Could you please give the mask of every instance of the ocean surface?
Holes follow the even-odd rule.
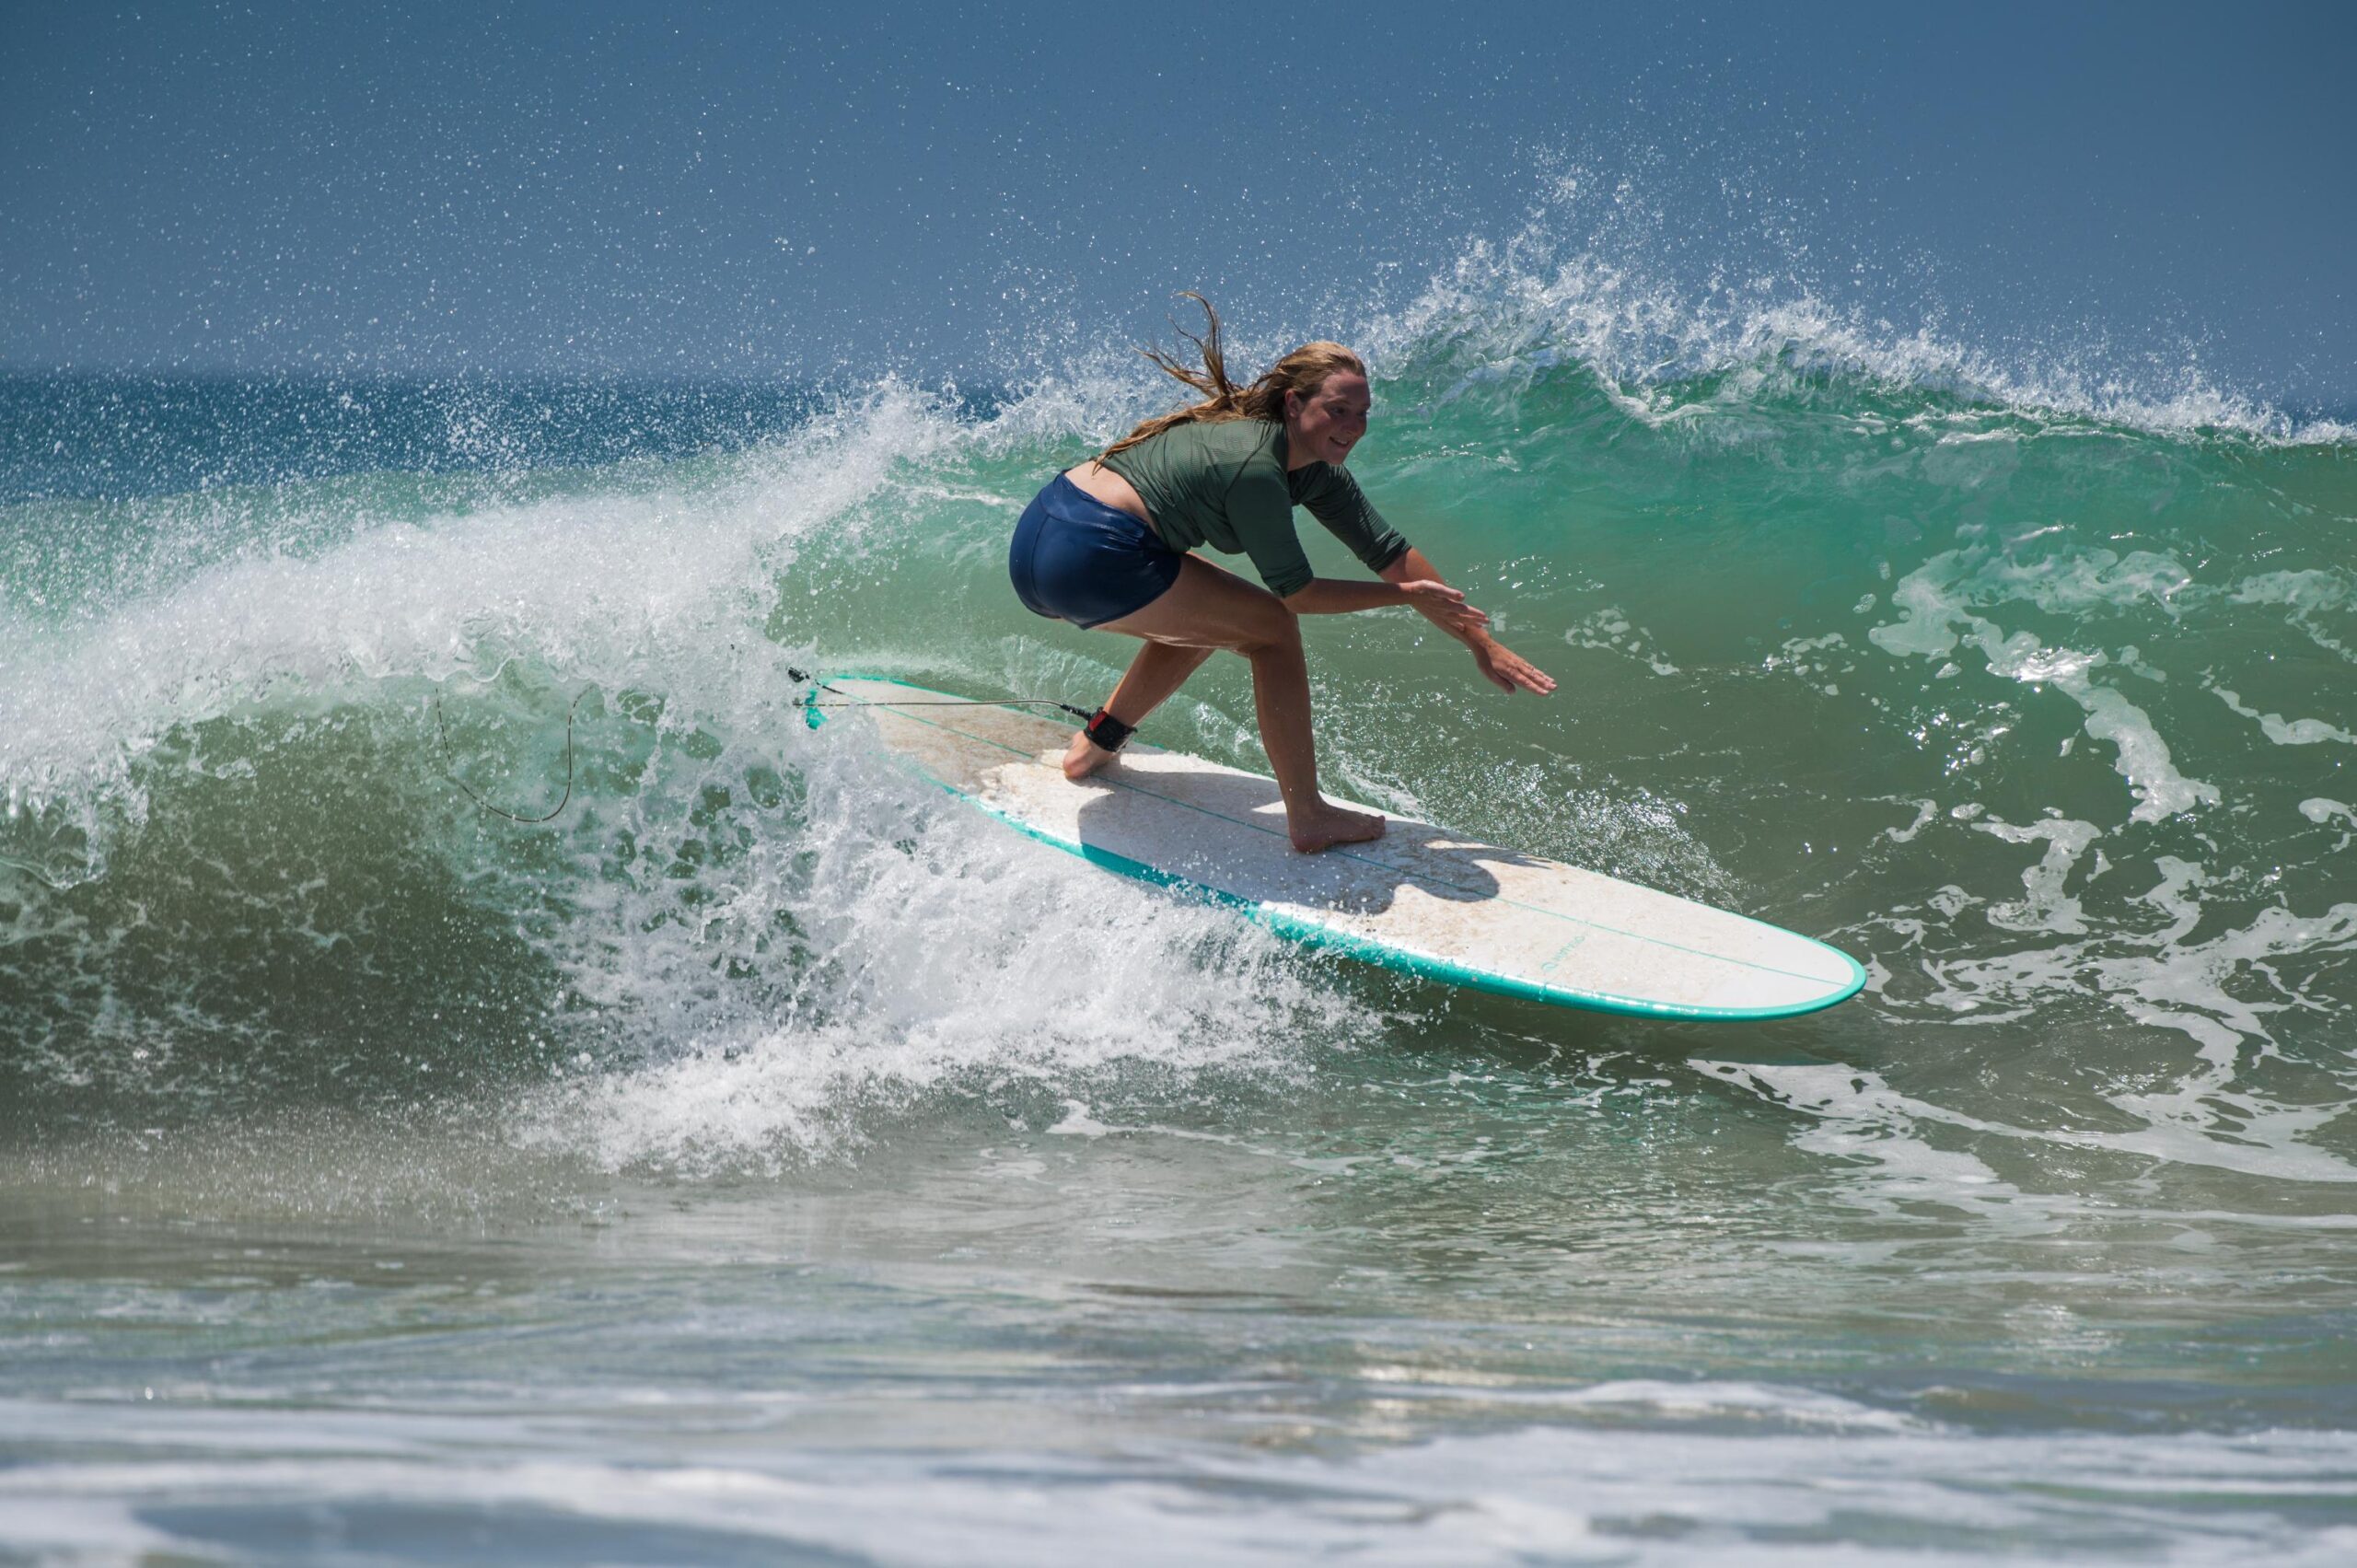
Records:
[[[0,404],[0,1562],[1774,1563],[1988,1561],[2346,1563],[2357,1546],[2357,428],[2183,376],[2142,383],[2012,363],[1811,304],[1647,294],[1575,263],[1534,270],[1478,250],[1405,309],[1342,323],[1378,370],[1361,482],[1562,689],[1508,700],[1404,610],[1308,626],[1324,770],[1335,790],[1805,931],[1868,965],[1868,992],[1817,1016],[1716,1028],[1611,1018],[1452,992],[1327,957],[1026,842],[891,766],[858,721],[806,728],[788,667],[866,669],[971,694],[1102,700],[1125,646],[1026,614],[1003,571],[1016,512],[1048,475],[1171,401],[1111,343],[1101,359],[995,377],[802,385],[10,375]],[[1246,668],[1216,659],[1144,731],[1156,743],[1259,768]]]

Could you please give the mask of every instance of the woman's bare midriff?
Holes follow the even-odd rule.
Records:
[[[1118,473],[1094,459],[1065,471],[1065,477],[1077,488],[1093,499],[1138,518],[1160,537],[1158,529],[1141,497],[1132,485]]]

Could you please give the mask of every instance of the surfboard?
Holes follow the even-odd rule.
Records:
[[[1433,981],[1568,1007],[1689,1020],[1763,1020],[1805,1014],[1846,1001],[1864,985],[1865,970],[1840,949],[1759,921],[1572,865],[1479,842],[1427,822],[1388,812],[1386,837],[1307,856],[1292,851],[1274,780],[1133,739],[1107,768],[1079,784],[1064,779],[1059,764],[1074,724],[1015,706],[982,703],[884,678],[842,675],[818,683],[805,700],[813,728],[839,712],[869,719],[882,746],[944,790],[1028,836],[1106,869],[1232,907],[1282,935]]]

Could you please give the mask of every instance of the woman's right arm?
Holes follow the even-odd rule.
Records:
[[[1419,610],[1467,645],[1483,677],[1504,691],[1527,691],[1542,696],[1553,692],[1556,681],[1488,634],[1486,614],[1475,624],[1462,629],[1444,613],[1440,600],[1412,599]],[[1422,584],[1446,588],[1434,565],[1412,545],[1381,571],[1384,577],[1395,585]],[[1463,610],[1461,592],[1447,588]]]
[[[1463,592],[1437,580],[1366,581],[1314,577],[1300,588],[1283,597],[1283,602],[1296,614],[1338,614],[1410,603],[1453,635],[1462,637],[1487,625],[1487,613],[1464,602]]]

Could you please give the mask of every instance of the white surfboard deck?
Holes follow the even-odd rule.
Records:
[[[1274,781],[1133,739],[1105,770],[1076,784],[1058,766],[1075,725],[1051,711],[983,704],[883,678],[831,677],[812,691],[810,723],[823,723],[833,703],[862,703],[882,743],[946,790],[1033,837],[1112,870],[1235,906],[1281,935],[1440,981],[1579,1008],[1679,1019],[1759,1020],[1807,1013],[1840,1003],[1863,987],[1866,972],[1843,952],[1770,924],[1586,870],[1469,840],[1429,823],[1389,813],[1384,839],[1305,856],[1291,850]]]

